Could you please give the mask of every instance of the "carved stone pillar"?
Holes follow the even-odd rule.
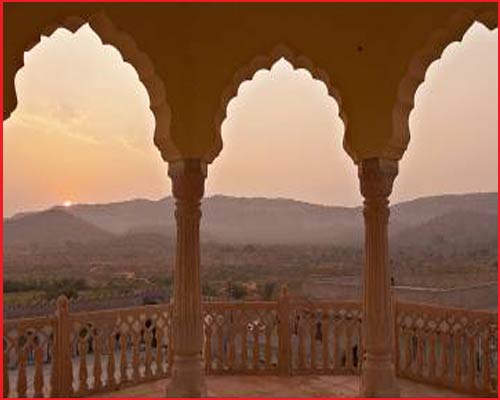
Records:
[[[172,189],[176,204],[175,216],[177,227],[177,239],[174,278],[173,323],[173,342],[174,356],[172,370],[172,378],[167,390],[167,397],[206,397],[206,389],[202,356],[203,336],[200,272],[200,250],[199,229],[201,214],[200,203],[204,193],[204,183],[206,176],[206,165],[203,161],[195,159],[188,159],[169,164],[169,175],[172,180]]]
[[[399,391],[396,376],[393,356],[394,346],[394,334],[393,303],[391,297],[388,238],[389,202],[388,198],[391,193],[394,180],[398,172],[398,166],[396,161],[375,158],[361,161],[358,173],[361,191],[364,198],[365,242],[365,262],[363,270],[363,313],[362,334],[364,354],[361,377],[361,397],[399,397]]]

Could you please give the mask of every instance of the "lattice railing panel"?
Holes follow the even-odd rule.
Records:
[[[359,303],[353,302],[317,302],[292,302],[289,318],[290,322],[290,332],[292,369],[293,373],[318,373],[353,374],[358,373],[361,362],[361,312]]]
[[[77,360],[76,367],[73,371],[74,380],[73,384],[74,392],[79,396],[110,390],[151,380],[164,378],[169,374],[172,363],[172,342],[170,325],[171,321],[169,307],[165,305],[156,306],[72,314],[71,319],[71,345],[72,357]]]
[[[60,397],[85,396],[167,377],[170,373],[173,359],[172,320],[169,304],[91,312],[69,313],[62,301],[52,317],[4,321],[4,397],[48,397],[58,392]],[[361,305],[355,302],[314,301],[293,300],[286,293],[275,302],[213,302],[203,304],[204,345],[203,349],[207,374],[359,374],[362,359],[361,336]],[[396,306],[395,327],[395,363],[399,376],[460,391],[490,396],[497,392],[497,312],[464,310],[398,302]]]
[[[53,317],[42,317],[19,320],[4,320],[3,348],[4,354],[4,397],[48,397],[50,393],[50,381],[52,364],[54,340],[54,325],[55,321]]]
[[[204,324],[204,354],[207,373],[232,373],[236,371],[242,373],[264,373],[276,370],[278,362],[278,323],[277,304],[273,302],[229,303],[205,303],[203,316]]]
[[[497,313],[491,312],[437,307],[428,305],[404,303],[397,303],[396,321],[396,363],[400,376],[448,387],[459,391],[482,394],[492,394],[497,392]]]

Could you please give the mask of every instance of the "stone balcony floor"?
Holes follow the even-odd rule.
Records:
[[[316,375],[285,377],[260,375],[260,376],[213,375],[207,377],[208,397],[215,397],[298,397],[308,398],[315,397],[358,397],[360,378],[356,376],[324,376]],[[418,383],[403,379],[399,379],[401,396],[414,398],[429,397],[446,398],[469,397],[469,396],[445,389],[429,385]],[[165,397],[165,390],[168,380],[160,380],[104,394],[106,398],[118,397],[123,398],[160,398]]]

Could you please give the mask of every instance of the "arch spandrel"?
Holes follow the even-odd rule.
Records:
[[[441,26],[432,31],[429,35],[424,45],[415,52],[409,60],[408,67],[401,79],[398,88],[397,97],[392,112],[393,124],[392,137],[387,147],[386,152],[396,158],[401,158],[408,147],[411,138],[409,123],[410,114],[414,108],[415,94],[425,79],[426,73],[431,64],[439,60],[447,47],[453,43],[462,41],[464,35],[475,22],[483,23],[488,29],[492,30],[498,27],[497,8],[493,3],[490,7],[477,10],[464,8],[458,10]]]
[[[13,83],[15,79],[15,75],[24,67],[24,53],[30,50],[38,44],[43,36],[50,37],[57,30],[61,28],[74,33],[87,22],[100,39],[103,45],[110,45],[117,49],[123,60],[131,65],[137,73],[140,81],[147,91],[150,102],[150,107],[155,119],[154,143],[161,150],[162,156],[166,161],[170,157],[179,157],[179,153],[170,136],[170,126],[171,114],[170,107],[167,102],[164,84],[156,73],[152,62],[148,56],[138,48],[133,38],[125,32],[119,30],[103,11],[89,16],[85,19],[77,16],[69,16],[60,21],[50,23],[42,28],[36,40],[31,40],[25,47],[22,58],[15,63],[17,69],[13,70],[14,76]],[[14,85],[14,92],[10,96],[8,105],[4,109],[4,119],[7,119],[17,106],[17,96]]]
[[[400,158],[406,146],[402,130],[395,128],[394,118],[400,85],[413,56],[425,43],[431,34],[461,9],[472,10],[479,20],[490,26],[496,26],[496,4],[458,3],[319,3],[309,4],[215,3],[211,4],[195,3],[135,3],[63,4],[59,3],[29,4],[4,4],[5,19],[4,74],[4,99],[7,115],[15,103],[14,76],[22,64],[22,54],[52,21],[63,21],[67,15],[77,15],[86,21],[103,11],[119,30],[130,34],[152,61],[157,79],[145,85],[152,99],[152,108],[157,118],[156,142],[166,162],[181,158],[214,158],[220,138],[214,119],[220,119],[221,96],[233,79],[233,75],[259,54],[265,54],[279,43],[286,43],[297,54],[305,54],[325,71],[342,95],[342,107],[349,116],[345,145],[354,161],[373,157]],[[130,48],[130,41],[115,38],[116,47]],[[405,120],[400,109],[396,114],[398,121]],[[156,91],[159,81],[163,81],[162,89]],[[166,94],[168,102],[158,101]],[[120,50],[124,59],[129,58]],[[93,29],[99,30],[95,22]]]

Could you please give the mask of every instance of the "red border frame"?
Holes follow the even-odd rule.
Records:
[[[106,1],[94,0],[72,0],[68,1],[60,0],[45,1],[41,0],[0,0],[2,4],[0,8],[0,25],[2,29],[0,31],[0,47],[2,55],[1,58],[2,62],[0,66],[0,85],[2,89],[2,94],[0,101],[3,110],[3,9],[3,3],[54,3],[58,2],[65,3],[110,3],[114,2],[119,3],[139,3],[142,1],[126,0],[110,0]],[[331,2],[348,2],[371,3],[381,3],[380,1],[374,0],[343,0],[345,1],[327,0],[304,1],[298,0],[245,0],[241,1],[229,0],[211,1],[213,0],[198,0],[200,1],[186,0],[175,1],[167,0],[150,0],[146,2],[159,2],[198,3],[225,2],[231,3],[242,2],[248,3],[252,2],[263,3],[263,2],[280,3],[314,2],[318,3]],[[445,2],[464,3],[478,2],[489,3],[498,3],[498,0],[444,0],[440,1],[434,0],[418,0],[414,1],[400,0],[386,0],[385,3],[401,2],[406,3],[418,2],[423,3],[441,3]],[[3,223],[0,232],[0,239],[2,243],[0,250],[0,254],[2,258],[0,262],[0,273],[1,271],[0,281],[2,284],[2,291],[0,291],[0,302],[2,305],[2,309],[0,313],[0,332],[3,338]],[[2,126],[2,140],[0,140],[1,155],[2,163],[0,168],[2,173],[2,184],[3,182],[3,124]],[[3,369],[3,340],[2,342],[2,351],[0,355],[0,365]],[[3,216],[3,195],[0,199],[0,209]],[[0,384],[3,394],[3,373]],[[500,236],[496,245],[500,247]],[[500,275],[497,274],[498,283],[500,284]],[[280,398],[284,400],[291,400],[295,398]],[[497,360],[497,365],[500,360],[500,356]],[[500,149],[500,144],[497,150],[497,153]],[[500,82],[497,87],[500,89]],[[260,398],[251,398],[255,400]],[[500,179],[497,180],[500,184]],[[500,211],[500,206],[497,210]]]

